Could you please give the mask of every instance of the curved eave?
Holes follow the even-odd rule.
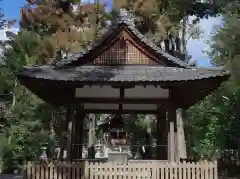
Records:
[[[64,94],[64,90],[63,86],[59,87],[57,84],[51,85],[46,81],[45,80],[41,80],[34,78],[30,78],[17,75],[18,79],[19,80],[21,85],[23,85],[30,91],[41,99],[47,103],[52,104],[50,105],[61,106],[67,104],[66,102],[67,98],[71,97],[71,92],[65,92]],[[70,91],[71,89],[68,88]],[[65,89],[66,91],[67,89],[67,88]]]
[[[187,108],[195,104],[210,94],[215,90],[225,81],[230,77],[230,73],[227,72],[220,75],[214,75],[210,77],[206,78],[202,78],[191,80],[182,80],[160,81],[76,81],[69,81],[51,78],[52,79],[37,78],[33,76],[29,76],[19,73],[17,76],[21,84],[27,87],[31,91],[39,97],[45,101],[51,104],[56,105],[65,105],[74,103],[75,98],[74,95],[75,88],[84,85],[113,85],[117,84],[124,85],[140,85],[160,85],[164,88],[169,88],[172,92],[170,97],[172,101],[174,101],[177,106],[181,108]]]
[[[184,109],[186,109],[194,105],[200,101],[205,99],[206,97],[210,95],[221,86],[221,84],[229,79],[230,75],[229,73],[229,75],[212,77],[212,78],[198,80],[189,82],[190,83],[176,85],[173,89],[173,95],[172,97],[178,106]]]

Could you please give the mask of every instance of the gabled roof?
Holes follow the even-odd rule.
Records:
[[[166,67],[158,65],[157,66],[141,65],[106,66],[86,65],[81,65],[79,66],[74,66],[66,68],[61,68],[57,69],[51,66],[31,67],[27,67],[17,74],[18,78],[21,82],[25,86],[41,98],[50,103],[63,105],[68,104],[69,100],[73,100],[70,92],[67,90],[75,90],[76,86],[89,85],[116,85],[120,84],[127,85],[159,85],[167,88],[171,88],[174,92],[175,98],[180,108],[186,108],[194,104],[209,94],[218,87],[221,83],[229,78],[230,73],[222,69],[200,68],[188,68]]]
[[[135,28],[134,21],[134,19],[130,17],[130,16],[125,10],[121,10],[120,13],[118,20],[112,24],[112,25],[104,35],[98,40],[94,42],[86,48],[84,52],[75,53],[69,56],[68,60],[66,60],[57,64],[57,67],[72,66],[74,66],[78,64],[84,64],[90,55],[96,53],[96,49],[102,48],[102,47],[106,40],[116,37],[116,35],[124,29],[130,33],[138,42],[143,44],[147,49],[148,50],[160,59],[161,58],[162,59],[163,58],[165,63],[169,66],[181,67],[184,68],[188,67],[188,64],[164,51]]]
[[[65,63],[54,66],[26,67],[19,71],[17,76],[21,83],[24,85],[39,97],[52,104],[57,105],[74,104],[76,101],[74,94],[76,87],[86,85],[136,85],[160,85],[161,87],[171,89],[171,96],[180,108],[186,108],[201,100],[218,87],[221,83],[229,78],[230,73],[222,69],[195,68],[189,67],[187,63],[183,62],[179,59],[165,52],[150,41],[134,27],[133,20],[125,15],[122,15],[109,31],[98,41],[89,46],[85,52],[73,54]],[[135,40],[145,48],[152,54],[156,56],[155,60],[161,61],[163,65],[131,65],[111,65],[107,66],[101,65],[89,65],[89,60],[93,60],[100,54],[99,49],[107,48],[110,44],[108,38],[112,38],[123,30],[127,32],[126,36],[132,35],[131,40]],[[106,43],[107,47],[104,46]]]

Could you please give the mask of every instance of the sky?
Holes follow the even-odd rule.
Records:
[[[205,52],[210,50],[208,43],[216,30],[216,26],[222,25],[221,24],[221,17],[211,17],[209,18],[200,20],[200,27],[203,31],[203,34],[202,34],[200,39],[192,40],[190,39],[187,44],[187,48],[189,55],[192,55],[193,59],[196,60],[198,65],[201,66],[211,66],[210,59]]]
[[[203,19],[200,22],[200,27],[203,31],[202,37],[200,39],[196,40],[189,40],[187,44],[187,49],[189,54],[192,56],[193,60],[196,60],[198,65],[201,66],[211,66],[209,57],[208,57],[204,51],[210,50],[208,45],[207,42],[211,37],[211,33],[213,32],[215,24],[216,25],[220,25],[221,23],[221,18],[217,17],[219,18],[215,18]],[[5,16],[8,20],[15,19],[18,21],[20,18],[20,8],[24,6],[26,0],[4,0],[0,1],[0,6],[3,10]],[[0,30],[0,40],[4,40],[7,38],[5,34],[6,30],[4,30],[6,29]],[[18,23],[16,23],[13,28],[9,29],[12,30],[10,31],[17,32],[18,28]],[[111,2],[109,0],[109,6],[111,6]],[[91,0],[83,0],[86,1],[93,1]]]
[[[19,20],[20,18],[20,8],[23,7],[26,2],[26,0],[1,0],[0,2],[0,6],[4,13],[5,17],[9,20],[14,19]],[[17,24],[15,24],[15,27],[17,27]]]

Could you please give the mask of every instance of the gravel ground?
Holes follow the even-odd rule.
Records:
[[[0,179],[23,179],[23,176],[19,175],[9,175],[5,174],[7,175],[0,174]]]

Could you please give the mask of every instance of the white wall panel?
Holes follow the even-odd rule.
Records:
[[[123,110],[157,110],[157,104],[123,104]]]
[[[119,105],[117,104],[110,104],[96,103],[85,103],[84,105],[84,109],[96,109],[103,110],[107,109],[112,110],[117,110],[119,109]]]
[[[125,89],[125,98],[157,98],[168,98],[169,94],[169,90],[167,89],[163,89],[159,86],[155,87],[156,86],[150,85],[145,87],[140,85],[136,85],[135,88]]]
[[[110,86],[102,86],[104,87],[98,86],[85,86],[82,88],[76,88],[75,91],[75,97],[80,98],[108,98],[106,97],[113,98],[119,98],[120,94],[120,90],[115,88],[113,88]]]

